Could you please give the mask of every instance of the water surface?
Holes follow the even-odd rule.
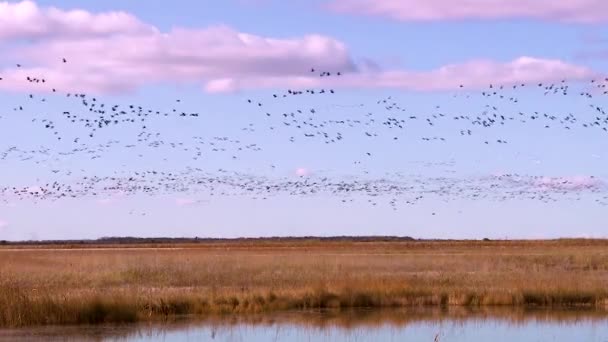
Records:
[[[96,326],[42,327],[23,329],[0,330],[0,340],[15,341],[254,341],[330,341],[334,342],[351,341],[434,341],[473,342],[490,341],[494,342],[511,341],[589,341],[608,342],[608,312],[584,310],[528,310],[486,309],[480,310],[460,309],[434,310],[356,310],[345,312],[326,311],[322,312],[293,312],[263,315],[231,316],[217,316],[200,319],[186,318],[164,322],[114,326]]]

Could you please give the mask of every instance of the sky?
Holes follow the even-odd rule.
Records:
[[[389,205],[394,195],[372,199],[359,194],[351,201],[327,192],[304,196],[282,193],[263,199],[245,195],[220,195],[194,189],[154,194],[107,192],[71,199],[20,198],[0,191],[0,240],[95,238],[106,236],[204,236],[215,237],[319,235],[397,235],[424,238],[515,238],[608,237],[608,211],[605,205],[608,176],[608,135],[598,129],[564,129],[531,120],[476,130],[470,138],[459,133],[468,127],[454,120],[440,120],[431,128],[422,118],[442,113],[449,116],[479,113],[497,105],[502,113],[546,113],[563,117],[571,113],[584,121],[596,115],[589,105],[604,106],[608,97],[548,96],[531,87],[511,90],[511,85],[568,82],[573,93],[597,91],[589,80],[603,81],[608,73],[608,3],[600,0],[424,0],[327,0],[301,1],[247,0],[162,2],[158,0],[42,1],[0,1],[0,153],[14,149],[0,160],[0,187],[38,187],[56,181],[68,184],[88,176],[124,175],[141,170],[181,171],[194,168],[215,174],[238,173],[275,180],[316,180],[320,178],[371,180],[394,179],[395,174],[436,184],[442,176],[470,189],[487,177],[516,174],[537,177],[533,184],[540,191],[562,192],[552,203],[519,197],[500,201],[459,196],[447,198],[430,195],[413,205]],[[69,124],[61,113],[82,111],[82,105],[64,94],[84,93],[109,106],[135,104],[161,111],[196,112],[200,117],[153,119],[146,129],[163,135],[161,148],[138,143],[139,128],[120,124],[89,137],[82,126]],[[313,109],[325,120],[369,120],[369,112],[375,119],[420,117],[400,132],[380,124],[363,128],[332,125],[326,129],[345,138],[338,143],[327,144],[321,139],[306,139],[296,128],[282,124],[281,113]],[[272,97],[289,89],[318,89],[335,90],[335,95]],[[479,95],[491,85],[505,85],[504,96],[519,98],[518,104]],[[398,115],[388,111],[382,100],[389,99],[404,109]],[[99,152],[63,153],[84,145]],[[62,141],[43,125],[51,119]],[[27,77],[45,78],[45,84],[24,81]],[[443,137],[445,141],[423,141],[421,137]],[[318,77],[318,71],[332,71],[333,77]],[[41,151],[28,160],[22,151]],[[198,147],[203,148],[201,157],[192,158]],[[506,139],[509,144],[494,144],[497,139]]]

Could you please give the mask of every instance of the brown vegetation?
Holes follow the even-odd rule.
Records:
[[[296,309],[372,307],[455,306],[475,307],[490,306],[550,307],[577,306],[608,308],[608,240],[509,241],[396,241],[382,242],[330,241],[281,239],[276,240],[210,242],[174,245],[98,246],[94,248],[70,245],[37,247],[11,246],[0,247],[0,326],[21,326],[43,324],[127,322],[186,314],[231,313],[250,313]]]

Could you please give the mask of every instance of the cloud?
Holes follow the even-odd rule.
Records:
[[[597,193],[608,190],[606,181],[601,178],[594,176],[581,175],[553,176],[535,176],[521,175],[516,173],[496,172],[491,175],[496,180],[502,182],[504,186],[511,187],[519,192],[523,190],[536,193],[540,191],[547,193],[559,193],[563,194],[571,192],[575,193],[587,191]]]
[[[7,221],[0,219],[0,229],[2,229],[8,227],[9,223]]]
[[[23,39],[34,40],[44,38],[68,38],[75,39],[88,37],[133,34],[155,33],[158,31],[153,27],[143,23],[133,16],[123,12],[110,12],[99,14],[92,14],[86,11],[80,10],[65,11],[57,8],[40,9],[33,1],[23,1],[18,3],[0,2],[0,40]]]
[[[195,200],[187,198],[178,198],[176,199],[175,200],[175,204],[178,206],[189,206],[195,204],[196,202]]]
[[[108,205],[114,203],[114,200],[111,198],[103,198],[105,199],[100,199],[96,201],[97,204],[102,205]]]
[[[312,174],[312,172],[310,169],[301,167],[295,170],[295,175],[300,177],[304,177],[308,176]]]
[[[557,81],[562,79],[575,80],[587,79],[594,76],[595,72],[588,68],[553,59],[543,59],[524,56],[508,62],[499,62],[488,60],[475,60],[464,63],[443,66],[429,71],[400,70],[378,71],[363,71],[329,79],[324,79],[305,77],[259,77],[236,79],[223,79],[207,89],[214,91],[231,91],[235,89],[288,87],[298,88],[319,87],[358,88],[391,88],[422,91],[435,91],[459,89],[461,84],[467,88],[477,88],[486,87],[490,84],[497,84],[506,85],[527,82],[544,82]]]
[[[599,179],[593,176],[569,176],[567,177],[541,177],[535,180],[534,185],[540,189],[549,190],[560,190],[564,191],[583,190],[587,189],[588,190],[601,189],[605,184]]]
[[[108,195],[107,197],[96,200],[97,205],[105,206],[112,205],[118,202],[126,196],[125,192],[120,191],[116,191]]]
[[[40,186],[35,185],[27,187],[27,191],[30,193],[42,193],[43,191],[43,190]]]
[[[433,21],[479,19],[484,20],[509,19],[529,19],[586,24],[608,22],[608,3],[604,0],[454,0],[447,1],[443,0],[333,0],[327,5],[330,10],[341,13],[384,17],[400,21]]]
[[[276,39],[241,33],[225,25],[201,29],[175,29],[167,33],[139,34],[128,34],[110,37],[91,37],[84,39],[47,39],[19,49],[16,54],[26,60],[23,68],[15,68],[2,72],[5,80],[1,85],[31,88],[32,84],[24,81],[27,76],[47,79],[47,83],[33,86],[75,91],[84,90],[107,92],[120,92],[132,90],[144,85],[159,83],[205,84],[208,90],[231,88],[234,79],[293,76],[306,74],[313,65],[324,70],[353,71],[355,67],[344,44],[331,38],[320,35],[311,35],[290,39]],[[64,64],[60,61],[64,55],[70,61]]]
[[[391,88],[428,91],[456,89],[462,84],[469,87],[482,87],[490,83],[501,84],[587,78],[593,74],[591,70],[559,60],[525,57],[505,62],[474,60],[465,63],[441,66],[428,71],[406,70],[384,70],[368,58],[357,64],[346,44],[331,37],[315,34],[280,39],[244,33],[227,26],[188,29],[178,28],[163,32],[127,13],[121,12],[90,13],[82,10],[67,11],[54,8],[39,8],[34,2],[25,1],[17,3],[0,2],[0,41],[19,44],[5,44],[5,55],[18,56],[21,68],[13,67],[0,71],[0,89],[15,91],[50,91],[54,88],[60,91],[73,92],[121,93],[134,91],[144,86],[156,84],[182,84],[198,86],[210,93],[234,92],[243,89],[328,87],[341,88]],[[321,78],[310,72],[311,66],[318,70],[341,71],[343,76]],[[27,77],[46,79],[44,83],[26,82]],[[69,59],[63,64],[62,57]]]
[[[210,201],[206,200],[198,200],[190,198],[176,198],[175,200],[175,204],[180,207],[184,207],[189,206],[206,203]]]

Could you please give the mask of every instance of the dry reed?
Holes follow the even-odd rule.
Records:
[[[26,326],[30,325],[129,322],[188,314],[231,313],[253,313],[298,309],[373,307],[452,306],[483,307],[487,306],[550,307],[580,306],[600,308],[608,308],[608,240],[507,241],[349,242],[289,241],[276,242],[231,242],[175,245],[90,247],[64,246],[37,248],[0,247],[0,326]]]

